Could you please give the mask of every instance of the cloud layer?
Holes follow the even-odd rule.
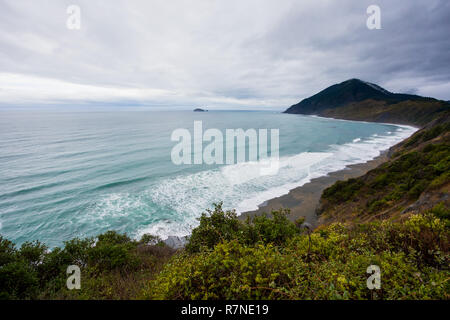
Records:
[[[332,84],[351,78],[359,78],[379,84],[394,92],[408,92],[450,100],[450,18],[450,2],[445,0],[411,1],[376,1],[381,9],[381,30],[369,30],[366,26],[366,9],[373,1],[358,0],[320,1],[275,0],[271,1],[253,0],[130,1],[38,0],[31,2],[8,0],[0,2],[0,105],[64,104],[86,104],[163,105],[189,108],[198,105],[221,108],[284,108]],[[67,8],[71,3],[81,7],[81,30],[70,30],[66,28]]]

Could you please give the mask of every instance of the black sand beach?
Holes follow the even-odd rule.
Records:
[[[281,208],[287,208],[291,210],[290,220],[295,220],[303,216],[306,222],[316,228],[318,219],[316,212],[319,202],[323,190],[330,186],[337,181],[358,177],[375,168],[381,164],[387,161],[388,157],[386,151],[376,158],[365,163],[351,165],[344,169],[339,171],[333,172],[325,176],[314,179],[304,185],[291,190],[288,194],[275,198],[269,200],[260,206],[258,210],[241,213],[240,219],[246,219],[247,216],[258,215],[266,212],[268,213],[272,210],[277,210]]]

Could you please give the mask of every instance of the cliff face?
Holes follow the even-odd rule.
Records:
[[[386,122],[422,126],[450,110],[450,104],[447,102],[415,95],[392,93],[377,85],[356,79],[352,79],[329,87],[322,91],[288,108],[284,113],[315,115],[351,120],[360,120],[378,122]]]

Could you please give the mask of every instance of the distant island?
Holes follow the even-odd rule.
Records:
[[[192,111],[197,112],[206,112],[209,111],[201,108],[197,108]]]

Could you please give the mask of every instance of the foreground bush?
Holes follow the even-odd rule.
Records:
[[[127,235],[109,231],[95,238],[73,239],[65,243],[63,248],[56,248],[50,252],[46,246],[38,242],[26,242],[20,248],[16,248],[13,243],[0,236],[0,299],[35,299],[39,298],[64,299],[110,299],[133,298],[141,291],[144,283],[153,277],[163,264],[174,252],[156,239],[147,235],[143,237],[141,241],[132,240]],[[82,285],[80,290],[67,290],[66,285],[67,276],[66,271],[69,265],[78,265],[81,269]]]
[[[298,233],[287,238],[284,243],[258,241],[254,243],[246,243],[242,238],[242,233],[234,232],[235,238],[228,238],[221,241],[211,249],[177,255],[167,264],[155,280],[150,282],[143,292],[143,298],[160,299],[369,299],[373,298],[394,299],[450,299],[449,266],[449,231],[445,223],[430,212],[425,215],[414,215],[404,223],[374,222],[353,226],[341,224],[335,224],[317,230],[310,235]],[[367,268],[371,265],[378,265],[381,270],[381,289],[373,291],[367,289]],[[238,222],[227,221],[226,226],[233,225]],[[200,227],[211,226],[205,222]],[[227,219],[237,219],[230,215]]]
[[[277,245],[282,245],[290,238],[300,233],[299,227],[304,219],[300,219],[294,224],[288,218],[290,211],[286,209],[271,212],[270,217],[266,214],[250,218],[249,216],[245,222],[238,220],[236,212],[233,210],[224,211],[221,203],[214,205],[214,210],[207,210],[199,219],[200,223],[198,227],[193,230],[188,242],[186,245],[186,250],[191,253],[199,252],[203,250],[211,250],[216,245],[223,241],[236,240],[243,244],[250,245],[255,244],[259,242],[267,244],[271,243]]]

